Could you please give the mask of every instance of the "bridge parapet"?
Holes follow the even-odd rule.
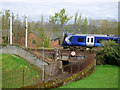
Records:
[[[36,66],[39,68],[41,68],[43,64],[42,60],[29,52],[26,50],[18,46],[15,46],[7,45],[5,46],[0,48],[0,54],[15,54],[23,58],[27,61]],[[45,65],[49,65],[45,62],[44,63]]]

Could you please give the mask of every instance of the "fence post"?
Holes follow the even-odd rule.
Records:
[[[72,73],[72,63],[71,65],[71,75]]]
[[[61,71],[61,80],[62,78],[62,69],[60,69]]]
[[[24,88],[24,67],[23,70],[23,80],[22,85]]]
[[[44,66],[44,82],[46,77],[45,76],[45,74],[46,66]]]
[[[79,65],[81,64],[78,64],[78,73],[79,71]]]
[[[84,52],[84,59],[85,57],[85,50]]]
[[[82,61],[82,70],[84,67],[84,61]]]
[[[71,59],[70,48],[69,51],[69,62]]]

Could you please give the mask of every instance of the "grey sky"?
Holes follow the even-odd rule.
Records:
[[[0,10],[5,9],[10,9],[14,14],[18,14],[17,13],[21,16],[27,14],[29,18],[29,20],[36,20],[40,19],[40,18],[43,13],[44,18],[45,22],[49,16],[55,14],[53,13],[58,12],[62,9],[65,8],[66,10],[66,14],[68,14],[70,16],[75,16],[75,13],[78,12],[79,14],[82,13],[82,17],[86,17],[90,19],[113,19],[117,20],[118,18],[118,0],[2,0],[0,4]]]

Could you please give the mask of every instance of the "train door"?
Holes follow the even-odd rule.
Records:
[[[89,47],[93,47],[94,45],[94,36],[86,36],[86,46]]]

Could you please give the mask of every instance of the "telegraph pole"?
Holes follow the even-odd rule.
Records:
[[[27,49],[27,31],[28,27],[27,16],[25,17],[26,19],[26,39],[25,46]]]
[[[14,13],[11,13],[10,18],[10,45],[12,45],[12,14]]]

